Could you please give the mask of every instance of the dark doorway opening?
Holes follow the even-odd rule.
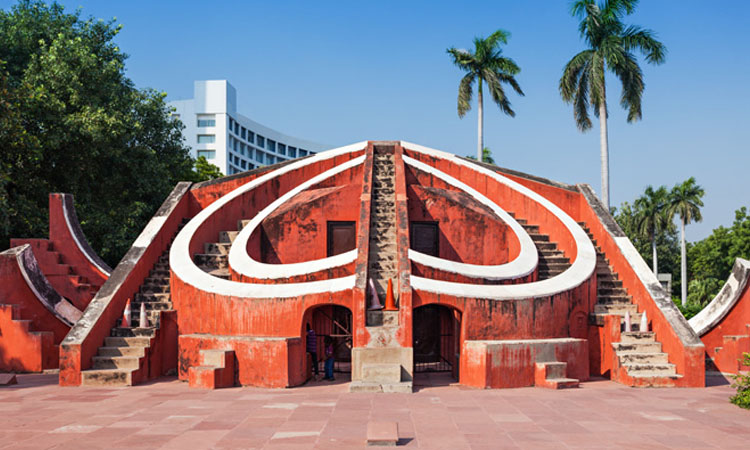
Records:
[[[327,225],[327,256],[332,256],[352,250],[356,248],[356,223],[353,221],[329,221]]]
[[[439,237],[438,222],[415,222],[417,221],[411,223],[411,233],[410,240],[412,249],[421,253],[436,257],[439,257]]]
[[[322,370],[325,351],[324,348],[325,337],[329,336],[333,339],[334,355],[334,371],[338,372],[351,373],[352,327],[352,313],[348,308],[336,305],[327,305],[314,309],[312,316],[312,326],[316,333],[318,342],[318,355],[321,360],[320,365],[320,369]]]
[[[460,347],[460,335],[461,319],[460,312],[446,306],[431,304],[414,309],[413,326],[414,373],[435,372],[450,372],[454,378],[458,378],[458,366]]]

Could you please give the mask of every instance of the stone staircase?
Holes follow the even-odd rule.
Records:
[[[23,308],[19,305],[0,303],[0,337],[4,337],[9,343],[23,343],[23,346],[18,345],[2,354],[4,361],[0,361],[0,367],[10,371],[21,372],[27,370],[41,371],[58,367],[59,346],[54,344],[54,333],[50,331],[34,331],[33,320],[22,319]]]
[[[189,386],[194,388],[213,389],[225,387],[233,387],[235,384],[235,355],[233,350],[213,349],[201,349],[200,354],[201,366],[189,366],[188,373]]]
[[[370,236],[368,262],[368,277],[374,281],[381,303],[385,299],[388,279],[392,279],[395,285],[398,276],[396,261],[397,257],[395,192],[394,187],[395,170],[394,165],[394,155],[383,152],[379,153],[376,146],[374,158],[371,206]]]
[[[98,349],[98,354],[92,358],[92,368],[81,372],[82,378],[82,385],[87,386],[131,386],[149,378],[147,355],[155,339],[160,323],[160,312],[173,310],[170,294],[170,281],[169,258],[171,243],[152,267],[131,304],[130,327],[121,327],[121,319],[118,319],[117,324],[111,331],[110,336],[105,338],[104,345]],[[145,305],[147,324],[140,324],[140,313],[141,305]],[[182,228],[188,220],[184,220],[178,230]]]
[[[539,362],[535,364],[535,386],[553,389],[560,389],[575,388],[579,387],[579,380],[566,377],[567,367],[567,362],[562,362],[554,361],[552,362]]]
[[[218,242],[204,243],[204,253],[194,255],[194,260],[197,266],[206,272],[214,276],[225,279],[229,279],[230,275],[228,261],[228,255],[231,245],[242,228],[248,224],[250,220],[238,220],[238,231],[219,231]]]
[[[397,287],[398,283],[397,250],[395,179],[394,146],[381,146],[375,145],[374,150],[373,179],[372,186],[367,279],[373,281],[381,304],[386,300],[388,279],[392,280],[394,295],[398,292]],[[366,316],[366,329],[371,337],[367,348],[358,348],[353,350],[353,360],[358,361],[358,367],[353,370],[353,380],[350,386],[350,392],[412,392],[412,379],[404,381],[402,376],[403,354],[412,350],[401,347],[396,338],[399,328],[399,311],[368,310]],[[368,287],[367,306],[371,304],[370,291]],[[408,365],[413,365],[410,357]]]
[[[516,220],[525,230],[529,235],[537,248],[539,256],[538,273],[538,279],[539,281],[551,278],[563,272],[571,265],[569,260],[557,246],[556,242],[551,242],[548,235],[540,233],[539,226],[528,224],[527,220],[516,218]],[[515,218],[515,213],[508,213],[513,217]]]
[[[605,256],[585,223],[579,223],[587,234],[595,247],[597,255],[596,273],[597,279],[597,302],[594,306],[594,311],[590,316],[590,323],[603,327],[605,315],[618,315],[621,319],[621,341],[612,344],[620,367],[624,369],[629,377],[633,378],[637,386],[645,386],[668,385],[670,381],[682,377],[676,373],[676,365],[668,363],[668,354],[662,351],[662,344],[656,340],[654,332],[639,329],[642,316],[619,277],[609,264],[609,260]],[[631,320],[631,331],[625,331],[625,313],[630,312]]]

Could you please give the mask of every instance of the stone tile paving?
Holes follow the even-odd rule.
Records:
[[[60,388],[55,375],[19,375],[17,386],[0,388],[0,449],[79,449],[142,448],[189,449],[217,448],[342,449],[363,448],[368,421],[398,421],[402,447],[444,449],[565,448],[614,448],[647,449],[698,448],[750,449],[750,411],[741,410],[726,401],[733,391],[727,384],[701,389],[632,389],[604,380],[584,383],[577,389],[554,391],[537,388],[502,390],[474,390],[450,384],[437,375],[416,380],[415,394],[348,394],[346,382],[314,382],[299,388],[280,390],[237,388],[208,391],[189,389],[187,385],[171,378],[131,388]]]

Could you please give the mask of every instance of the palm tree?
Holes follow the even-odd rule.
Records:
[[[655,190],[652,186],[648,186],[642,196],[635,200],[634,205],[637,211],[636,220],[636,226],[640,235],[650,240],[652,248],[652,264],[654,274],[658,276],[657,235],[665,226],[668,222],[665,212],[667,204],[668,193],[666,186],[661,186]]]
[[[703,205],[702,198],[706,192],[701,187],[696,184],[694,176],[690,178],[682,183],[675,186],[671,191],[669,195],[667,213],[670,220],[675,214],[679,215],[681,222],[681,302],[684,307],[687,302],[687,268],[686,255],[685,232],[685,226],[694,221],[699,223],[702,219],[700,209]]]
[[[635,26],[626,26],[621,19],[633,12],[639,0],[605,0],[598,4],[593,0],[575,0],[572,5],[571,13],[580,19],[579,30],[589,48],[575,55],[565,66],[558,88],[565,103],[572,103],[574,115],[578,128],[585,132],[593,126],[588,112],[590,106],[600,123],[601,171],[601,193],[603,202],[609,209],[609,159],[607,121],[607,102],[605,80],[605,69],[611,70],[620,80],[622,85],[621,106],[628,111],[627,122],[633,122],[642,118],[641,100],[644,89],[643,74],[632,51],[639,50],[649,63],[661,64],[665,60],[666,49],[663,44],[656,40],[652,31]]]
[[[484,147],[483,150],[482,162],[494,165],[495,161],[493,157],[492,158],[492,153],[489,147]],[[474,160],[476,160],[476,157],[471,155],[467,157]]]
[[[498,47],[501,43],[506,45],[510,33],[500,28],[486,39],[480,38],[474,38],[475,49],[473,53],[463,49],[450,48],[446,51],[452,56],[454,64],[467,73],[460,81],[458,96],[458,115],[462,118],[471,108],[470,104],[473,94],[473,83],[477,80],[478,106],[478,133],[477,160],[481,161],[483,156],[483,83],[487,84],[493,99],[503,113],[515,118],[515,114],[503,88],[503,84],[507,83],[520,95],[525,95],[514,77],[521,70],[512,59],[502,56],[502,50]]]

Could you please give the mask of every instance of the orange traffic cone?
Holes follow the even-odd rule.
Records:
[[[121,327],[125,328],[129,328],[130,326],[131,307],[131,303],[130,299],[128,299],[124,310],[121,325]]]
[[[385,303],[385,311],[397,311],[398,309],[395,304],[393,289],[392,279],[389,278],[387,287],[387,291]]]

